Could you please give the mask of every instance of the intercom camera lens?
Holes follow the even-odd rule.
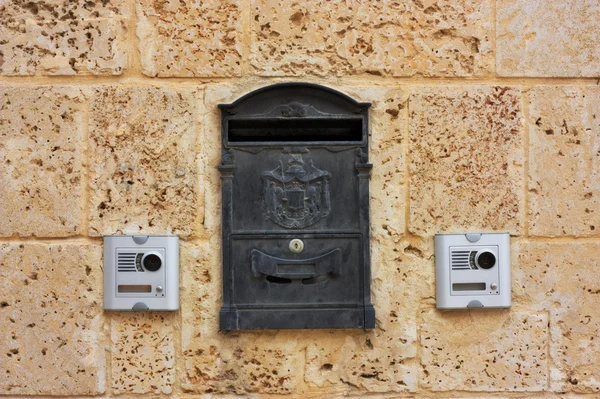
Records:
[[[145,255],[142,260],[142,263],[145,269],[153,272],[157,271],[161,268],[162,264],[162,260],[160,256],[156,254],[151,253]]]
[[[476,259],[476,263],[478,267],[485,269],[491,269],[496,263],[496,257],[492,252],[488,251],[482,251],[477,254]]]

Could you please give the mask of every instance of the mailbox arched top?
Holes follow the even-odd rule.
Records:
[[[333,118],[337,116],[362,114],[366,115],[371,103],[365,102],[359,102],[347,95],[331,88],[317,84],[301,82],[289,82],[275,84],[263,87],[246,94],[230,104],[219,104],[223,117],[258,118],[264,117],[269,118],[277,117],[290,118]]]

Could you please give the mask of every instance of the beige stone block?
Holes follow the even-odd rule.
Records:
[[[137,33],[143,73],[153,77],[184,76],[188,77],[239,76],[241,72],[242,39],[242,3],[234,0],[220,0],[175,2],[144,0],[137,0],[136,8],[138,20]]]
[[[97,245],[57,244],[26,244],[8,243],[0,245],[0,345],[0,395],[96,395],[104,393],[105,367],[105,354],[102,337],[103,322],[102,299],[102,274],[101,247]]]
[[[199,243],[185,243],[181,249],[182,285],[182,341],[183,357],[182,388],[187,393],[217,393],[240,394],[254,393],[265,394],[285,394],[295,392],[301,381],[304,357],[298,342],[298,334],[294,332],[240,332],[220,333],[218,322],[221,299],[221,290],[220,237],[213,236],[211,240]]]
[[[565,2],[558,1],[496,0],[497,37],[496,42],[496,61],[498,73],[503,76],[577,77],[596,77],[600,75],[600,3],[596,0],[576,0]]]
[[[551,387],[552,391],[600,392],[600,308],[600,279],[598,272],[600,265],[600,243],[522,243],[518,263],[514,269],[514,295],[516,301],[550,314],[549,326],[550,330],[550,367]]]
[[[371,226],[372,234],[377,235],[399,234],[404,232],[405,228],[405,161],[408,91],[400,89],[391,89],[376,87],[357,87],[345,86],[339,90],[359,101],[372,103],[369,113],[370,132],[369,153],[369,161],[374,165],[371,174],[370,188]]]
[[[549,236],[572,235],[578,236],[597,235],[600,231],[600,88],[596,86],[568,87],[543,86],[533,88],[530,92],[528,125],[529,131],[529,231],[530,235]]]
[[[203,210],[200,204],[199,174],[203,173],[196,163],[199,152],[197,120],[196,90],[147,87],[101,87],[94,90],[90,106],[91,112],[89,124],[90,146],[90,173],[91,201],[89,233],[94,235],[139,233],[176,234],[185,237],[195,234],[203,216]]]
[[[479,86],[475,87],[424,88],[416,89],[409,99],[410,119],[409,133],[410,163],[410,219],[409,230],[417,234],[429,234],[470,230],[493,230],[508,231],[512,234],[520,234],[522,226],[523,160],[523,135],[521,131],[521,91],[516,88]]]
[[[304,380],[309,384],[309,389],[316,387],[326,390],[330,394],[359,394],[363,392],[414,392],[418,389],[417,362],[418,341],[417,336],[417,320],[419,304],[423,301],[434,297],[433,240],[414,239],[409,242],[391,233],[376,236],[371,239],[372,273],[371,294],[376,313],[376,328],[368,331],[350,331],[336,332],[310,337],[303,341],[306,346],[306,364]]]
[[[83,74],[106,75],[120,75],[127,67],[126,23],[128,12],[124,0],[110,0],[99,2],[83,2],[60,0],[37,0],[31,1],[9,0],[0,3],[0,75],[34,75],[38,73],[50,75],[68,75]]]
[[[490,0],[481,1],[395,2],[344,1],[314,0],[307,2],[296,2],[285,0],[252,0],[251,48],[250,61],[258,74],[270,76],[333,75],[343,76],[361,74],[395,76],[482,76],[492,71],[493,58],[491,42],[492,28],[492,5]]]
[[[433,309],[423,309],[420,335],[422,351],[421,361],[422,365],[421,387],[435,391],[541,391],[546,389],[548,377],[547,351],[548,339],[548,317],[545,313],[535,314],[520,313],[504,310],[439,312]]]
[[[354,332],[335,333],[330,337],[319,339],[307,344],[305,381],[319,387],[333,385],[337,388],[329,391],[338,393],[349,392],[399,392],[406,391],[415,392],[417,385],[417,374],[415,365],[405,360],[416,356],[416,348],[412,348],[416,337],[411,337],[408,345],[405,337],[409,331],[396,335],[379,329],[369,332]]]
[[[112,394],[130,393],[141,394],[172,394],[175,377],[175,351],[174,342],[177,332],[176,325],[179,315],[175,312],[156,312],[130,313],[116,313],[111,315],[111,368]]]
[[[60,87],[41,87],[37,88],[17,87],[1,87],[0,92],[0,166],[0,236],[14,236],[62,237],[81,234],[82,159],[83,154],[81,141],[84,133],[83,120],[84,98],[80,90]]]
[[[184,351],[184,364],[185,374],[181,385],[185,393],[234,393],[239,395],[248,393],[269,394],[288,394],[294,392],[301,381],[304,361],[304,357],[294,338],[295,334],[271,332],[258,333],[252,332],[221,334],[215,332],[209,336],[196,337]]]

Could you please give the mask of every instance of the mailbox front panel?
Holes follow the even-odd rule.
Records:
[[[222,161],[219,167],[222,178],[223,242],[223,304],[220,316],[220,326],[222,330],[301,328],[374,328],[374,312],[370,299],[369,197],[368,182],[371,166],[368,162],[368,103],[359,103],[340,93],[322,86],[302,83],[285,83],[259,89],[230,104],[220,105],[222,112]]]

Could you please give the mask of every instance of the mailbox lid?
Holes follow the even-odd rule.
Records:
[[[262,307],[288,309],[300,306],[343,307],[361,305],[363,301],[361,258],[361,235],[237,235],[231,237],[231,256],[233,280],[233,302],[238,309],[247,308],[253,309]],[[304,251],[294,254],[290,249],[290,241],[298,238],[304,242]]]

